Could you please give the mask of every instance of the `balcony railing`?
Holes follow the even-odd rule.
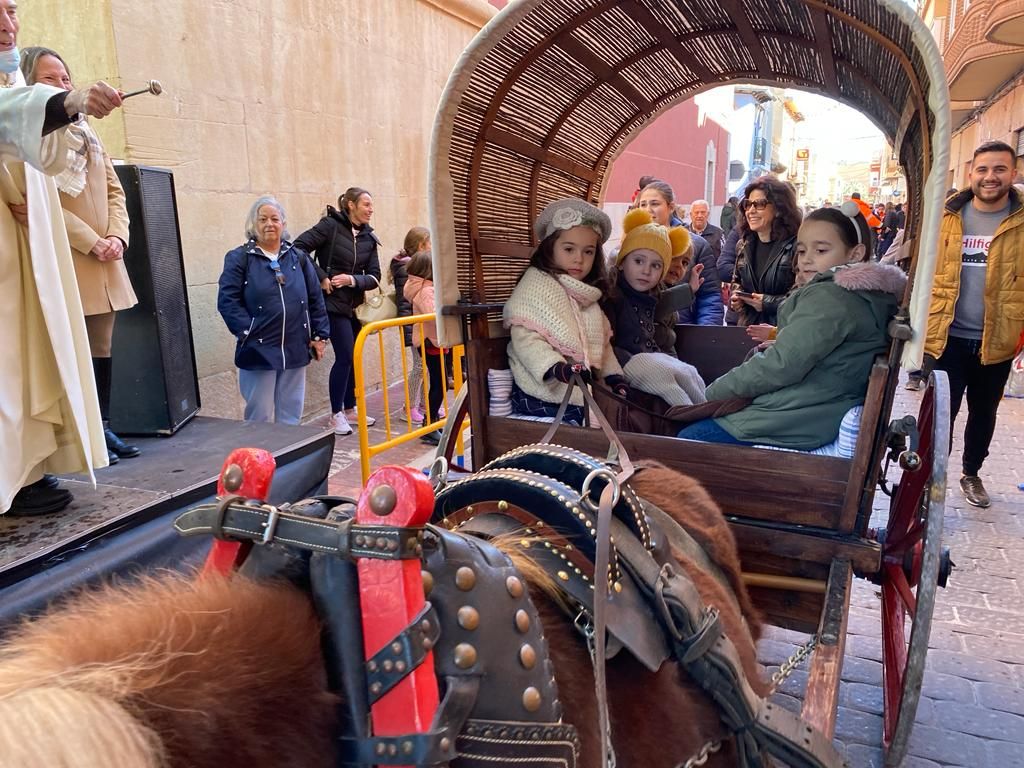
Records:
[[[943,50],[943,55],[953,100],[981,100],[986,98],[1000,86],[1002,82],[992,82],[985,78],[986,82],[969,83],[961,79],[967,74],[971,64],[984,60],[1007,56],[1021,56],[1024,52],[1024,46],[1008,45],[986,41],[986,35],[996,22],[1005,22],[1009,13],[1011,17],[1024,15],[1024,0],[971,0],[966,14],[962,12],[963,0],[953,0],[956,5],[955,31]]]

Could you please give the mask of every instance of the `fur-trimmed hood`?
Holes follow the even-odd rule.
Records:
[[[857,263],[833,269],[833,280],[838,286],[851,291],[880,291],[894,295],[898,298],[902,297],[906,287],[907,275],[900,269],[892,265],[870,262]]]

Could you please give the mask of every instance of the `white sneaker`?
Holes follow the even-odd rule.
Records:
[[[354,422],[358,423],[358,411],[356,408],[352,408],[349,414],[346,414],[346,418]],[[375,425],[376,421],[375,417],[368,414],[366,416],[366,425],[369,427]]]
[[[351,434],[353,430],[348,421],[343,411],[334,414],[333,419],[333,424],[334,434],[343,436]]]

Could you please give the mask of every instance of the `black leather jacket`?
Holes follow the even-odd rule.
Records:
[[[317,274],[320,280],[338,274],[352,274],[357,285],[336,288],[324,297],[328,313],[352,317],[355,308],[363,303],[365,291],[376,288],[381,278],[378,251],[379,240],[369,225],[364,225],[354,236],[348,216],[328,205],[326,215],[314,226],[295,239],[295,246],[314,255]]]
[[[768,264],[761,275],[754,275],[749,256],[749,250],[756,235],[751,233],[737,245],[735,272],[736,280],[744,291],[763,294],[763,311],[758,312],[746,304],[739,314],[739,325],[750,325],[764,323],[776,325],[778,309],[793,285],[795,280],[794,268],[796,236],[774,242],[769,259]]]

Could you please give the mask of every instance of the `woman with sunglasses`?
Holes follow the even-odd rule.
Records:
[[[778,308],[792,286],[795,278],[793,266],[796,235],[802,219],[793,188],[769,175],[758,179],[747,186],[740,204],[739,236],[729,306],[738,316],[738,324],[743,326],[764,323],[776,325]]]
[[[302,416],[305,386],[305,370],[311,359],[322,359],[330,329],[318,276],[308,255],[288,241],[285,211],[275,198],[266,196],[257,199],[249,211],[245,229],[247,242],[227,253],[219,282],[218,309],[231,333],[236,337],[235,363],[239,370],[239,388],[245,401],[244,420],[299,424]]]

